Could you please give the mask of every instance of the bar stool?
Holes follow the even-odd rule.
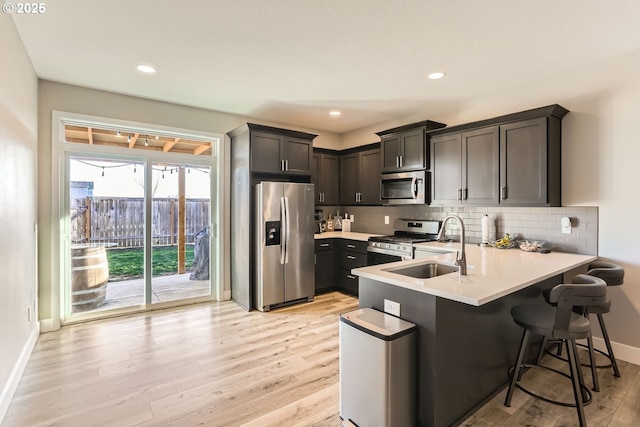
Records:
[[[601,279],[594,276],[582,275],[577,275],[574,279],[572,284],[559,284],[552,289],[549,294],[549,301],[554,304],[538,303],[526,304],[514,306],[511,311],[514,322],[524,329],[522,339],[511,378],[504,404],[509,408],[515,386],[530,395],[547,402],[563,406],[576,407],[579,421],[581,427],[587,427],[584,412],[584,405],[591,403],[591,393],[585,385],[580,366],[578,362],[576,340],[591,338],[591,326],[588,318],[573,311],[589,305],[597,305],[606,302],[606,283]],[[519,384],[522,374],[522,369],[539,367],[553,371],[568,378],[572,381],[575,404],[556,401],[536,394],[526,389]],[[524,363],[524,356],[527,351],[531,333],[538,334],[547,338],[564,340],[567,351],[570,370],[568,375],[560,371],[545,366]]]
[[[587,339],[587,347],[591,353],[593,351],[598,352],[609,359],[609,363],[605,365],[596,365],[592,357],[589,364],[581,364],[591,368],[593,383],[593,391],[599,391],[599,382],[596,368],[612,368],[615,377],[621,377],[610,341],[604,320],[603,314],[610,312],[611,306],[611,302],[608,297],[605,302],[601,304],[585,306],[580,312],[587,318],[591,314],[596,314],[607,350],[607,353],[594,348],[592,338]],[[623,268],[615,264],[599,261],[595,261],[589,265],[587,275],[597,277],[605,281],[608,286],[617,286],[623,284],[624,272]],[[543,339],[537,361],[539,365],[544,351],[557,358],[564,360],[561,356],[562,347],[559,345],[555,354],[546,349],[547,339]],[[550,290],[546,290],[542,292],[545,300],[550,303],[549,298]],[[583,344],[577,344],[580,346],[585,347]]]
[[[611,301],[607,298],[606,303],[596,306],[587,306],[586,311],[587,315],[592,314],[596,314],[598,319],[599,324],[607,350],[606,354],[599,350],[595,350],[609,359],[610,364],[597,366],[599,368],[605,368],[612,367],[615,377],[620,377],[620,373],[617,364],[605,324],[603,314],[610,312],[611,306]],[[624,269],[618,265],[606,262],[596,261],[589,265],[587,274],[593,276],[597,277],[605,281],[608,286],[618,286],[623,284],[624,280]]]

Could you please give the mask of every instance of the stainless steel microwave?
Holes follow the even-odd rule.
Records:
[[[410,172],[382,174],[380,184],[380,196],[384,204],[398,205],[403,204],[426,204],[427,174],[424,170]]]

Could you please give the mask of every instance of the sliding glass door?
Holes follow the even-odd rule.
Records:
[[[189,156],[176,156],[170,161],[165,161],[173,156],[159,153],[135,156],[114,155],[110,153],[90,153],[76,150],[65,154],[66,193],[62,266],[64,273],[63,303],[64,317],[67,321],[102,316],[113,313],[147,309],[153,306],[170,306],[189,301],[212,299],[212,284],[220,259],[212,219],[218,214],[217,203],[213,197],[217,171],[215,163],[207,159],[175,160]]]
[[[210,295],[210,263],[211,209],[210,168],[178,163],[156,163],[152,167],[153,192],[152,197],[152,225],[151,229],[152,253],[151,303],[156,303]]]

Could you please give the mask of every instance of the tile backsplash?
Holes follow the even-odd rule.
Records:
[[[481,239],[481,218],[485,213],[494,218],[496,227],[495,233],[498,238],[508,232],[513,238],[545,241],[552,250],[593,255],[598,255],[598,207],[573,206],[548,208],[541,207],[435,207],[422,205],[416,206],[358,206],[322,207],[325,214],[335,213],[338,208],[342,214],[346,212],[355,215],[352,231],[382,234],[391,234],[393,230],[393,222],[398,218],[443,220],[447,214],[454,213],[460,216],[464,222],[467,241],[471,243],[479,243]],[[560,221],[562,217],[569,217],[572,223],[571,234],[562,234]],[[447,225],[448,235],[456,240],[458,234],[456,222],[451,220]],[[385,216],[389,216],[389,224],[385,226]]]

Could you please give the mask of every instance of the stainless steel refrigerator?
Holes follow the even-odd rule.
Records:
[[[261,311],[267,311],[276,306],[302,300],[312,301],[315,293],[314,226],[314,184],[283,182],[272,182],[264,181],[256,185],[255,215],[254,274],[255,279],[254,306]]]

